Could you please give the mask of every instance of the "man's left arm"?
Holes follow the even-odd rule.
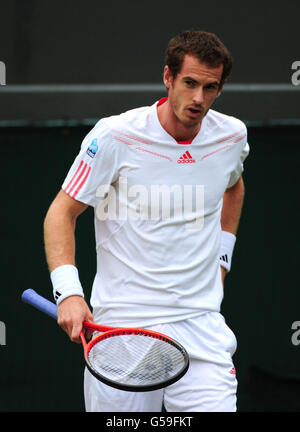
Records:
[[[228,232],[236,236],[237,232],[243,204],[245,192],[244,182],[243,182],[242,175],[237,182],[231,187],[226,190],[223,197],[223,204],[221,216],[221,223],[222,231]],[[223,285],[227,270],[223,266],[221,266],[222,277]]]

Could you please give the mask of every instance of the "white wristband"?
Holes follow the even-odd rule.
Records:
[[[52,282],[53,288],[53,296],[56,301],[57,305],[61,302],[66,298],[73,295],[78,295],[84,297],[83,290],[79,278],[78,271],[76,267],[72,265],[62,265],[51,272],[50,277]]]
[[[220,265],[224,267],[228,272],[230,271],[233,252],[236,240],[236,236],[230,232],[222,231],[221,236],[220,260]]]

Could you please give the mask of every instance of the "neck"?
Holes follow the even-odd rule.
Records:
[[[171,107],[168,101],[158,106],[157,110],[158,118],[162,127],[166,130],[166,132],[170,135],[177,141],[192,141],[199,132],[201,127],[201,123],[199,123],[194,126],[187,126],[182,123],[177,117]]]

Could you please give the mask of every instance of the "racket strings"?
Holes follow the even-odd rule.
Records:
[[[89,354],[88,359],[90,366],[99,374],[110,380],[133,386],[153,385],[159,382],[168,380],[178,374],[185,365],[185,358],[182,352],[175,346],[162,340],[140,334],[136,335],[123,335],[111,337],[101,341],[93,346]]]

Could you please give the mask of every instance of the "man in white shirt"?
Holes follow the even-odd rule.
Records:
[[[243,163],[249,151],[246,127],[239,119],[213,111],[211,106],[220,93],[231,70],[231,56],[225,46],[214,34],[197,31],[186,31],[172,39],[168,46],[163,80],[169,95],[151,106],[131,110],[119,115],[101,119],[83,141],[81,149],[45,219],[45,240],[46,254],[58,308],[58,322],[74,342],[80,342],[79,335],[84,320],[93,320],[102,324],[114,326],[146,327],[165,333],[181,342],[189,352],[191,360],[189,371],[181,380],[165,389],[146,393],[129,393],[111,388],[99,382],[86,371],[85,376],[85,399],[87,411],[159,411],[163,402],[167,411],[235,411],[237,383],[232,358],[236,348],[235,336],[227,326],[220,312],[225,274],[229,270],[244,196]],[[85,300],[75,263],[75,220],[89,205],[95,208],[95,227],[97,258],[97,270],[91,296],[92,314]]]

